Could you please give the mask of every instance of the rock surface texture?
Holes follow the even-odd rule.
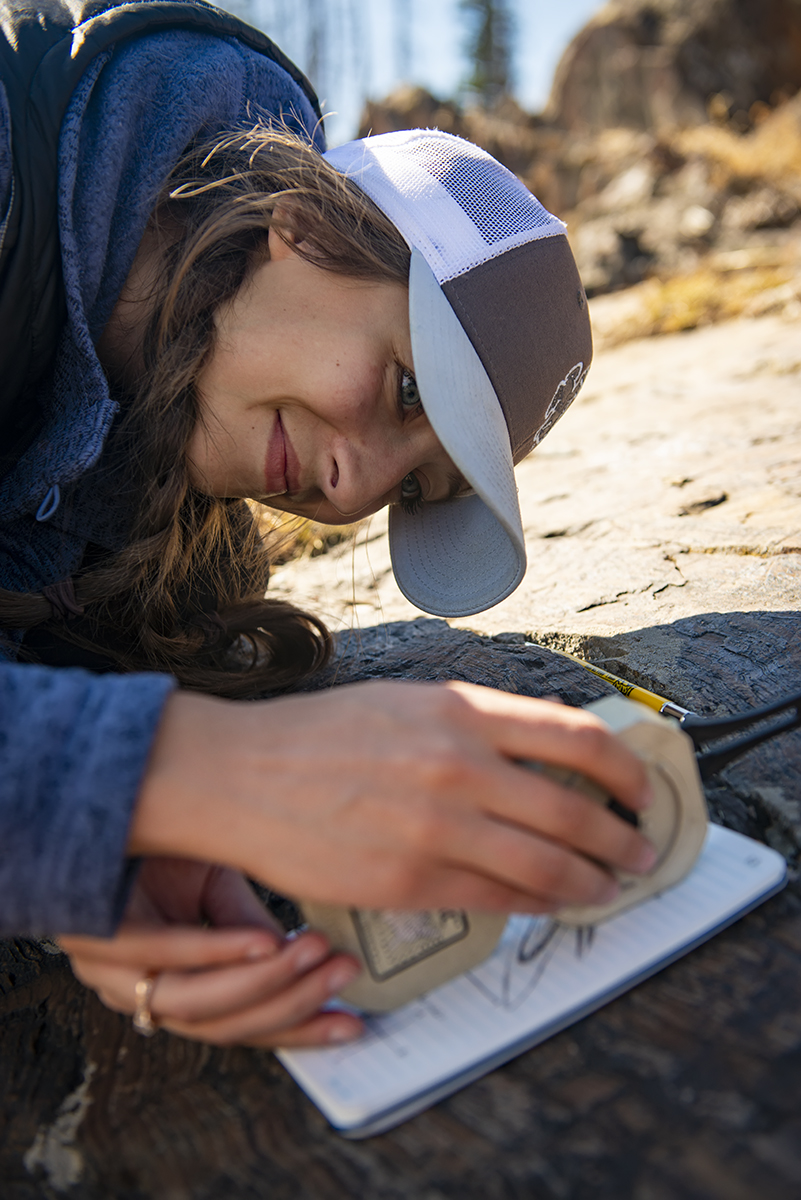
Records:
[[[775,318],[730,323],[661,338],[646,339],[599,353],[578,400],[517,472],[529,562],[527,579],[508,600],[466,623],[487,634],[514,630],[561,636],[580,650],[583,637],[632,635],[704,613],[797,610],[801,572],[801,323]],[[415,617],[419,612],[400,595],[392,576],[383,518],[375,516],[357,540],[313,561],[291,563],[277,572],[271,589],[314,609],[338,628]]]
[[[0,944],[0,1194],[4,1200],[256,1200],[344,1200],[763,1200],[796,1200],[801,1191],[801,889],[796,868],[801,829],[801,731],[759,748],[723,772],[706,790],[713,818],[780,848],[793,868],[786,890],[704,946],[590,1017],[388,1134],[353,1144],[338,1138],[268,1052],[202,1047],[162,1033],[146,1041],[76,982],[54,945],[20,940]],[[801,632],[798,619],[801,531],[800,327],[768,317],[602,352],[581,399],[519,472],[531,567],[520,593],[472,622],[479,633],[421,616],[397,595],[378,521],[356,546],[282,569],[274,590],[311,604],[341,630],[339,656],[317,688],[373,677],[471,680],[529,695],[556,694],[577,705],[610,691],[609,686],[548,647],[572,649],[701,713],[731,712],[801,686]]]
[[[204,1047],[161,1033],[147,1042],[76,982],[52,946],[21,941],[0,944],[0,1176],[4,1200],[54,1200],[58,1197],[137,1200],[340,1200],[354,1196],[379,1200],[563,1200],[759,1200],[796,1200],[801,1179],[798,1110],[801,1057],[801,893],[797,883],[706,945],[582,1022],[387,1134],[352,1144],[336,1135],[268,1052]],[[571,661],[508,633],[495,640],[424,618],[363,631],[342,641],[341,656],[320,686],[373,677],[473,679],[526,694],[557,693],[570,703],[585,703],[610,689]],[[706,679],[711,662],[742,703],[757,699],[761,680],[726,671],[702,622],[673,664],[691,703],[703,709],[715,693]],[[768,638],[774,679],[785,685],[801,671],[801,653],[783,614],[769,615],[763,624],[738,625],[738,652],[747,664]],[[757,835],[764,831],[759,811],[723,778],[710,796],[719,819]],[[800,734],[775,744],[772,762],[778,782],[798,795]],[[754,756],[741,764],[745,788],[762,786],[762,771]]]

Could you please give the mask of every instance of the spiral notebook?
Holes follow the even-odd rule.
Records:
[[[569,1026],[690,951],[782,888],[786,878],[785,860],[774,850],[732,831],[711,824],[702,853],[690,874],[679,885],[596,927],[570,928],[545,917],[512,916],[494,953],[478,967],[391,1013],[367,1018],[367,1034],[359,1041],[335,1048],[279,1051],[278,1058],[334,1127],[346,1137],[364,1137],[387,1130],[505,1062]]]

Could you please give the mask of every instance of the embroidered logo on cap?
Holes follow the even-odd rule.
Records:
[[[566,411],[577,396],[586,379],[590,367],[585,368],[583,362],[577,362],[559,384],[549,405],[543,422],[536,434],[532,444],[532,448],[536,447]]]

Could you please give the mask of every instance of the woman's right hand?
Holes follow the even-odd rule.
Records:
[[[177,855],[222,863],[243,871],[287,896],[362,907],[447,908],[542,912],[567,904],[603,903],[618,891],[610,867],[643,872],[653,864],[653,849],[634,828],[594,802],[514,763],[519,758],[577,768],[632,810],[642,810],[650,800],[644,766],[599,720],[582,710],[462,683],[428,684],[380,681],[261,702],[231,702],[179,691],[168,700],[131,825],[130,854]]]

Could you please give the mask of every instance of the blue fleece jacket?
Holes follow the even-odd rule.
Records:
[[[235,41],[198,33],[168,32],[134,39],[95,59],[77,88],[62,128],[59,151],[59,223],[68,313],[52,375],[42,389],[47,422],[39,437],[0,485],[0,587],[31,591],[69,576],[81,563],[88,542],[114,551],[124,544],[130,513],[114,472],[104,469],[103,445],[117,410],[94,350],[129,271],[158,191],[185,147],[196,136],[251,124],[259,115],[281,117],[298,130],[315,131],[315,115],[305,95],[283,69]],[[0,649],[0,934],[111,933],[122,912],[134,869],[124,852],[132,810],[162,707],[175,681],[159,674],[102,675],[21,664]],[[10,149],[5,94],[0,86],[0,239],[10,190]]]

